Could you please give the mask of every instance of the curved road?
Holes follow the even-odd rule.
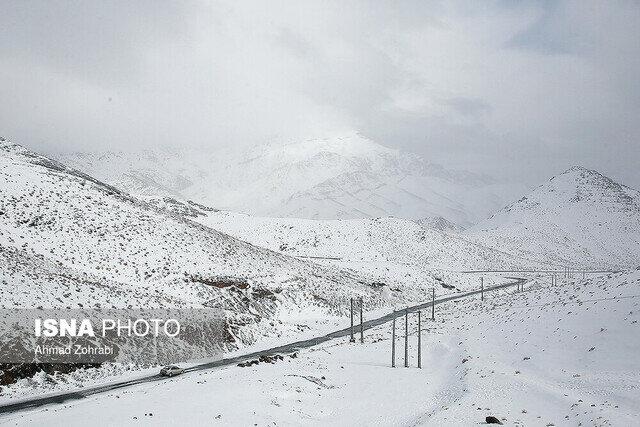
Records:
[[[25,400],[10,404],[0,406],[0,414],[8,414],[24,410],[37,408],[52,404],[61,404],[69,401],[82,399],[89,396],[138,384],[160,381],[167,378],[157,374],[141,378],[98,386],[72,392],[63,393],[56,395]],[[191,372],[231,365],[257,358],[263,355],[274,355],[284,353],[291,353],[303,348],[312,347],[330,340],[350,335],[350,327],[343,329],[322,336],[300,341],[265,350],[193,366],[185,369],[185,372]],[[367,330],[393,320],[404,315],[405,309],[363,322],[363,329]],[[480,290],[458,294],[435,300],[435,305],[450,301],[478,294]],[[514,282],[484,288],[486,292],[523,284],[529,280],[514,277]],[[409,312],[415,312],[432,306],[432,302],[430,301],[407,308]],[[360,328],[358,324],[358,328],[354,327],[354,331]]]

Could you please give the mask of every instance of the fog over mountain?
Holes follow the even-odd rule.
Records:
[[[207,204],[212,207],[265,216],[297,217],[315,219],[347,219],[392,216],[411,219],[444,220],[466,227],[486,217],[517,197],[525,190],[523,186],[500,182],[487,175],[447,169],[418,155],[384,147],[358,134],[348,134],[335,137],[278,144],[270,144],[238,149],[221,149],[211,153],[203,153],[197,150],[147,150],[135,153],[115,152],[73,153],[57,156],[60,161],[99,178],[125,191],[142,196],[165,196]]]

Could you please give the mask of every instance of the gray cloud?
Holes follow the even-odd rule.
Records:
[[[321,136],[355,130],[385,145],[416,151],[439,163],[533,183],[575,163],[595,168],[630,185],[640,187],[638,143],[640,103],[640,39],[636,36],[640,20],[640,5],[632,2],[571,1],[483,2],[292,2],[3,1],[0,17],[0,133],[44,150],[132,148],[162,145],[218,146]]]

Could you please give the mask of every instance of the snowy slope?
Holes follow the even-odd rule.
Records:
[[[384,303],[379,291],[359,282],[343,272],[282,255],[246,243],[129,196],[92,178],[7,141],[0,141],[0,303],[3,307],[142,307],[219,307],[229,314],[229,344],[233,346],[250,342],[262,335],[273,335],[286,326],[274,321],[282,312],[312,310],[344,312],[347,299],[355,295],[365,296],[370,308]]]
[[[429,227],[424,227],[415,222],[396,218],[355,219],[349,220],[313,220],[289,218],[274,218],[258,217],[218,210],[199,217],[195,220],[258,246],[266,247],[272,250],[321,263],[351,270],[372,280],[389,284],[416,291],[428,292],[430,287],[440,283],[436,278],[444,279],[449,285],[465,287],[466,279],[452,272],[471,269],[502,269],[520,267],[541,267],[538,263],[516,257],[469,241],[455,233],[448,233]]]
[[[386,148],[357,134],[283,144],[272,143],[248,148],[223,148],[211,152],[191,150],[162,150],[133,153],[74,153],[57,157],[62,162],[136,195],[167,196],[185,200],[190,199],[218,208],[265,216],[342,219],[388,216],[411,218],[443,217],[454,223],[466,226],[494,212],[512,195],[521,192],[522,188],[498,183],[488,177],[457,171],[449,171],[414,154]]]
[[[2,417],[0,421],[20,425],[84,425],[97,419],[108,425],[320,425],[400,425],[461,426],[484,425],[486,416],[495,416],[506,425],[549,426],[577,425],[632,426],[640,419],[640,368],[638,331],[640,270],[616,275],[596,277],[587,280],[550,286],[548,278],[539,278],[525,286],[525,292],[516,293],[512,290],[487,294],[484,303],[477,298],[438,306],[437,321],[423,320],[422,351],[422,369],[416,369],[416,316],[410,317],[409,356],[410,368],[403,368],[404,321],[399,322],[397,368],[390,368],[390,325],[386,324],[366,333],[365,344],[350,344],[347,339],[334,340],[274,363],[262,363],[249,367],[232,367],[188,374],[157,384],[145,384],[54,407]]]
[[[606,267],[627,268],[640,264],[640,193],[636,190],[617,183],[595,171],[579,167],[573,167],[553,178],[516,202],[502,209],[491,217],[468,230],[465,236],[478,242],[516,254],[525,254],[558,264],[569,264],[594,269]]]

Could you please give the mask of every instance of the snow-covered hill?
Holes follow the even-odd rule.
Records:
[[[167,196],[184,200],[189,199],[219,208],[263,216],[294,217],[317,219],[347,219],[386,216],[394,216],[414,219],[442,217],[456,224],[466,226],[485,217],[503,205],[512,196],[522,192],[521,186],[501,184],[488,177],[465,172],[447,170],[417,155],[387,148],[357,134],[339,137],[282,144],[273,143],[249,148],[226,148],[213,151],[179,150],[161,150],[132,153],[76,153],[58,156],[62,162],[136,195]]]
[[[593,269],[605,267],[622,268],[634,267],[640,264],[640,193],[636,190],[617,183],[595,171],[579,167],[573,167],[553,178],[516,202],[504,208],[486,220],[469,229],[464,236],[475,241],[513,253],[561,264],[568,264]]]
[[[230,346],[251,342],[261,335],[274,335],[288,327],[277,319],[283,311],[319,310],[324,313],[344,311],[348,297],[362,295],[370,308],[384,303],[380,291],[334,268],[325,267],[256,247],[171,213],[168,208],[143,202],[83,174],[10,142],[0,140],[0,307],[143,308],[166,307],[219,307],[229,315],[228,337]],[[204,206],[198,211],[207,212]]]
[[[442,279],[449,285],[464,287],[468,284],[467,278],[455,273],[466,269],[496,269],[540,267],[540,264],[471,242],[455,233],[444,232],[435,228],[423,226],[413,221],[395,218],[353,219],[349,220],[314,220],[291,218],[275,218],[259,217],[217,210],[198,217],[196,221],[258,246],[324,264],[336,266],[353,271],[372,280],[403,288],[403,292],[424,291],[424,286],[441,285],[435,277]]]

